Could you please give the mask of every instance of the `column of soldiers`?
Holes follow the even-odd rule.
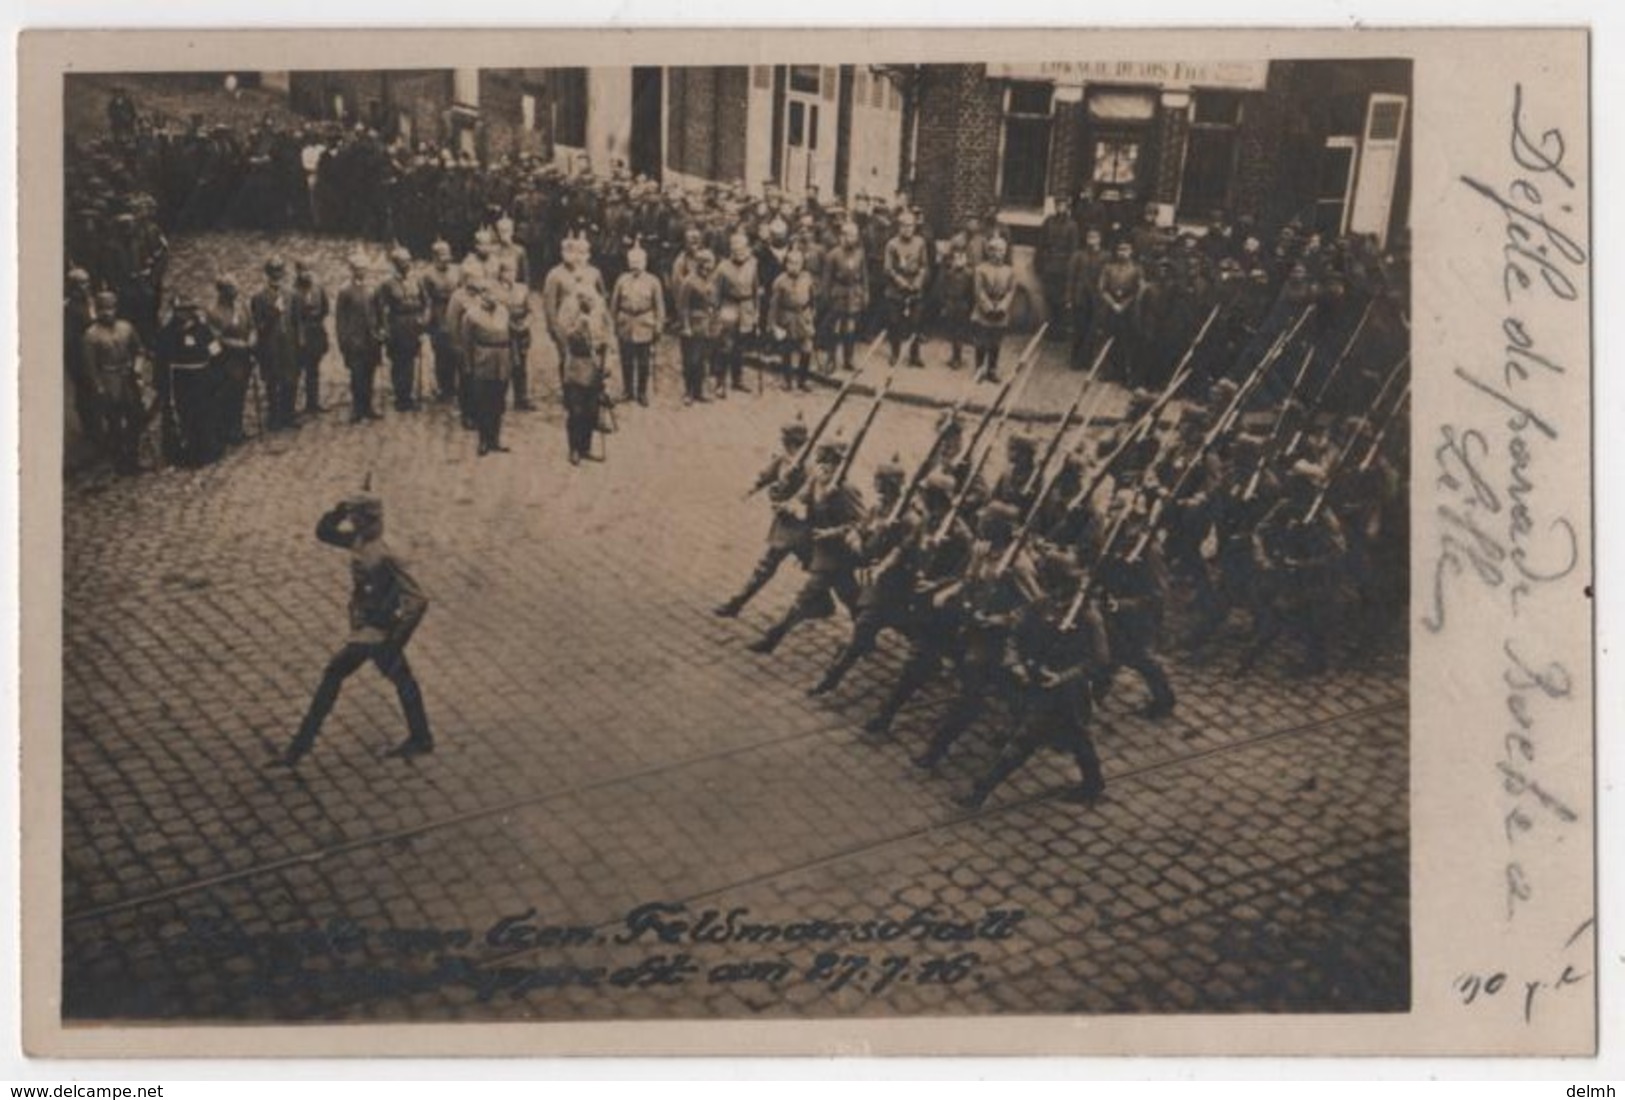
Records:
[[[947,680],[949,701],[913,760],[923,769],[936,769],[978,719],[992,711],[998,745],[991,762],[957,801],[976,808],[1041,747],[1068,752],[1080,771],[1072,796],[1090,803],[1106,789],[1090,726],[1125,669],[1143,682],[1143,715],[1154,720],[1173,714],[1178,701],[1163,662],[1173,617],[1187,627],[1178,645],[1199,659],[1239,615],[1248,623],[1235,673],[1243,676],[1274,646],[1286,648],[1292,674],[1313,677],[1327,671],[1342,639],[1350,660],[1371,656],[1406,604],[1406,416],[1409,390],[1402,293],[1377,293],[1350,301],[1328,294],[1296,296],[1286,324],[1262,327],[1234,347],[1226,307],[1209,307],[1158,390],[1136,393],[1121,420],[1099,422],[1090,416],[1113,358],[1114,333],[1096,348],[1075,400],[1058,425],[1030,431],[1010,425],[1016,380],[1033,368],[1040,332],[979,414],[967,414],[965,400],[941,415],[931,445],[907,464],[897,457],[878,463],[868,499],[851,477],[857,450],[872,433],[889,385],[879,383],[858,429],[848,441],[830,425],[855,392],[849,379],[817,425],[785,424],[781,446],[750,491],[766,494],[771,514],[767,548],[742,589],[714,612],[736,618],[787,562],[796,561],[805,576],[797,595],[750,649],[770,655],[802,624],[847,612],[847,635],[809,694],[833,692],[889,631],[902,639],[906,656],[865,729],[876,739],[889,736],[898,714],[932,681]]]

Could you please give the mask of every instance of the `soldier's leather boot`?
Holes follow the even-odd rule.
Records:
[[[747,598],[736,595],[713,609],[713,614],[718,617],[725,618],[736,618],[742,610]]]

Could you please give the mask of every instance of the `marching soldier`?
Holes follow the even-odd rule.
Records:
[[[907,629],[910,578],[906,566],[912,540],[916,537],[920,518],[915,512],[892,518],[900,500],[906,473],[896,456],[876,469],[874,483],[877,496],[864,521],[855,532],[859,558],[863,564],[857,572],[858,588],[850,637],[817,684],[808,693],[816,696],[833,690],[856,662],[874,650],[881,631],[889,626]]]
[[[1036,440],[1026,432],[1014,432],[1006,438],[1007,465],[992,488],[992,499],[1011,505],[1022,517],[1029,510],[1036,496]]]
[[[1088,682],[1106,661],[1103,630],[1097,618],[1069,629],[1064,617],[1082,576],[1075,563],[1063,554],[1047,554],[1039,559],[1037,579],[1043,591],[1018,614],[1011,637],[1014,658],[1007,672],[1018,693],[1015,726],[998,756],[967,793],[955,801],[966,810],[979,809],[996,788],[1017,771],[1041,748],[1050,747],[1070,754],[1080,770],[1080,783],[1068,793],[1071,799],[1091,804],[1106,791],[1101,763],[1089,730],[1092,706]]]
[[[810,558],[807,526],[791,506],[805,484],[805,471],[799,460],[809,437],[807,426],[799,417],[783,426],[780,433],[781,447],[758,475],[749,495],[766,490],[773,509],[773,517],[767,538],[767,547],[743,589],[736,595],[713,610],[718,617],[735,618],[752,597],[770,582],[785,558],[794,554],[804,565]]]
[[[874,736],[887,736],[896,716],[919,689],[932,678],[950,655],[958,626],[957,608],[947,589],[955,583],[967,565],[975,539],[969,525],[953,508],[960,491],[952,475],[939,467],[927,474],[920,484],[920,516],[898,567],[908,580],[907,635],[910,649],[898,678],[876,715],[865,723],[865,732]]]
[[[982,509],[977,520],[977,537],[962,575],[945,589],[941,595],[957,609],[958,689],[929,745],[912,762],[929,772],[938,766],[961,735],[981,716],[990,695],[1006,695],[1003,656],[1008,634],[1020,608],[1038,591],[1029,558],[1020,554],[1007,562],[1020,516],[1014,506],[993,500]]]
[[[1096,579],[1101,600],[1111,661],[1094,686],[1097,700],[1105,696],[1117,667],[1126,667],[1140,675],[1151,696],[1142,714],[1154,720],[1171,714],[1177,701],[1157,652],[1167,594],[1167,577],[1158,548],[1142,515],[1132,512],[1122,518],[1115,545],[1103,547]],[[1118,506],[1133,509],[1134,503],[1130,491],[1120,492]]]
[[[395,409],[402,412],[413,411],[417,409],[416,370],[421,352],[421,339],[429,312],[428,296],[421,282],[411,271],[411,255],[403,248],[395,248],[388,256],[394,273],[378,289],[379,309],[385,325],[385,350],[390,362]]]
[[[748,647],[754,653],[771,654],[789,631],[802,621],[829,617],[835,611],[834,596],[850,609],[856,606],[855,554],[851,542],[853,529],[862,516],[861,494],[837,478],[847,451],[844,443],[831,438],[818,444],[814,468],[796,499],[798,516],[806,526],[811,546],[806,581],[786,614],[759,639]]]
[[[330,659],[297,735],[276,762],[292,768],[310,751],[347,678],[370,660],[395,686],[408,726],[408,737],[387,755],[406,759],[432,752],[433,742],[420,688],[403,652],[427,611],[428,599],[403,562],[383,541],[382,501],[366,492],[352,496],[321,517],[315,536],[324,543],[348,550],[351,556],[350,638]]]
[[[1301,460],[1288,473],[1283,494],[1252,534],[1254,560],[1260,574],[1256,597],[1258,630],[1241,661],[1238,672],[1249,671],[1261,655],[1284,631],[1298,635],[1302,645],[1302,655],[1292,671],[1299,676],[1316,676],[1328,669],[1330,612],[1337,567],[1347,547],[1342,527],[1332,509],[1325,507],[1326,473],[1321,467]]]

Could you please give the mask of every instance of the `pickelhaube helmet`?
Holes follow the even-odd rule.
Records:
[[[881,464],[875,471],[874,477],[877,483],[886,482],[894,482],[900,484],[906,476],[906,472],[901,463],[900,455],[894,454],[891,459]]]
[[[801,414],[799,412],[795,419],[787,422],[781,428],[781,436],[787,439],[798,439],[804,441],[810,432]]]

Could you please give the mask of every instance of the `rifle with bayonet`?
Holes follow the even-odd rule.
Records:
[[[1058,427],[1048,442],[1042,455],[1022,489],[1023,493],[1030,492],[1039,481],[1058,450],[1074,416],[1078,414],[1086,396],[1090,395],[1095,380],[1110,351],[1115,338],[1109,338],[1101,349],[1071,404],[1064,412]]]
[[[1035,352],[1048,327],[1047,321],[1029,341],[1018,360],[1016,367],[1001,385],[992,402],[984,411],[963,452],[963,462],[967,465],[974,461],[974,452],[990,425],[997,417],[1001,425],[1005,414],[1001,415],[999,410],[1005,407],[1018,382],[1022,382],[1028,375],[1029,369],[1036,360]]]
[[[805,469],[821,436],[828,427],[885,339],[883,331],[866,350],[861,367],[850,373],[837,392],[836,396],[809,433],[807,440],[799,450],[779,480],[784,480],[798,475]],[[763,488],[766,484],[758,484],[744,494],[744,499],[748,499]]]
[[[1367,303],[1357,323],[1339,355],[1334,361],[1317,389],[1313,399],[1306,404],[1303,411],[1306,417],[1317,410],[1329,391],[1331,386],[1359,340],[1371,315],[1376,300],[1374,296]],[[1284,453],[1291,454],[1302,444],[1303,428],[1300,426],[1284,449]]]
[[[1327,470],[1324,480],[1314,500],[1304,515],[1304,523],[1311,523],[1317,518],[1325,503],[1334,478],[1352,452],[1362,432],[1370,426],[1372,410],[1381,407],[1389,388],[1404,370],[1410,359],[1408,351],[1393,367],[1378,394],[1358,420],[1351,431],[1348,439],[1340,449]],[[1408,397],[1409,385],[1408,381],[1404,393]]]
[[[889,393],[896,375],[889,372],[884,383],[875,394],[874,398],[850,444],[831,486],[837,488],[844,485],[857,453],[870,430],[880,410],[881,406]]]

